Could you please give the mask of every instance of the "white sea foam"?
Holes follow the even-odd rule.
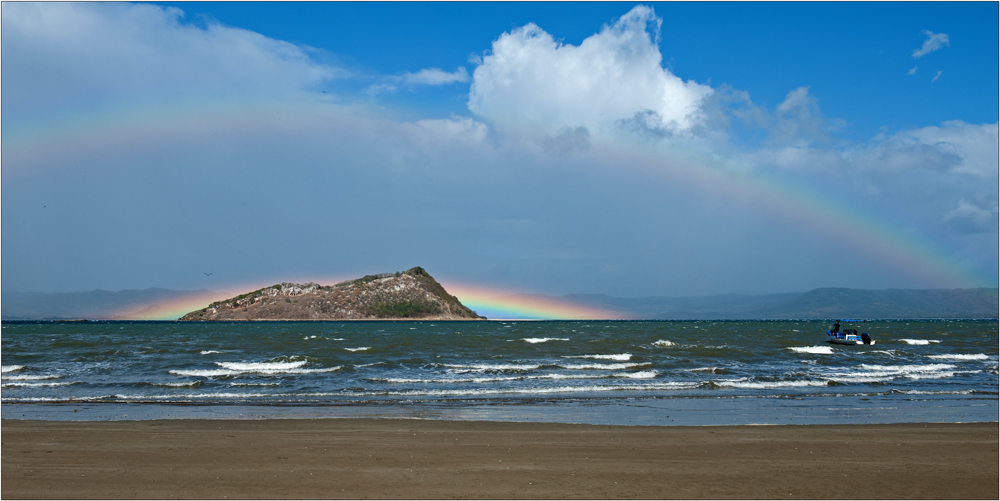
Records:
[[[259,383],[237,382],[231,382],[229,386],[240,387],[263,387],[278,386],[281,384],[278,382]]]
[[[573,370],[620,370],[651,365],[648,363],[624,363],[620,364],[573,364],[559,365],[561,368]]]
[[[832,376],[828,377],[828,380],[839,383],[846,384],[875,383],[892,381],[894,377],[885,377],[861,374],[863,375],[837,377],[839,376]]]
[[[241,374],[241,371],[217,369],[215,370],[169,370],[168,373],[181,376],[208,377],[218,377],[235,376]]]
[[[893,357],[897,355],[897,350],[893,349],[888,349],[884,350],[871,350],[867,353],[876,354],[883,354],[888,355]]]
[[[549,338],[522,338],[521,340],[532,344],[548,342],[549,341],[569,341],[569,338]]]
[[[898,373],[871,371],[863,372],[830,372],[815,374],[816,376],[840,383],[861,383],[884,382],[891,381]]]
[[[332,372],[340,370],[342,366],[322,368],[300,368],[306,361],[297,361],[295,362],[265,363],[238,363],[216,362],[216,364],[225,368],[223,369],[207,370],[203,369],[185,370],[168,370],[170,374],[183,376],[206,377],[231,377],[246,374],[269,375],[283,375],[306,374]]]
[[[199,353],[202,355],[215,354],[220,353],[219,351],[213,350],[203,350]]]
[[[689,372],[697,372],[718,373],[725,373],[725,370],[720,368],[714,367],[699,367],[701,368],[687,369],[683,369],[684,371]]]
[[[295,369],[301,367],[308,362],[303,361],[281,362],[267,362],[255,363],[233,362],[216,362],[217,365],[226,369],[243,372],[270,371],[277,371]]]
[[[938,379],[952,377],[958,372],[953,370],[956,366],[949,364],[904,365],[893,366],[861,364],[861,368],[869,372],[872,376],[895,377],[905,377],[911,379]]]
[[[910,345],[927,345],[931,343],[940,343],[940,340],[935,340],[913,339],[900,339],[899,341],[906,343]]]
[[[487,371],[488,370],[501,371],[508,370],[525,371],[538,369],[542,365],[534,364],[467,364],[463,365],[457,364],[442,364],[443,366],[456,369],[465,370]]]
[[[377,382],[383,382],[395,384],[432,384],[465,383],[491,383],[530,380],[561,380],[584,379],[602,379],[612,377],[626,377],[615,375],[596,375],[564,374],[550,373],[552,374],[534,375],[510,376],[476,377],[472,378],[366,378],[367,380]]]
[[[826,386],[829,384],[825,381],[808,381],[804,380],[796,381],[756,381],[734,380],[720,381],[716,382],[718,386],[748,389],[769,389],[799,387],[811,387]]]
[[[417,384],[460,383],[486,383],[511,381],[525,379],[522,377],[479,377],[477,378],[431,378],[427,379],[421,378],[368,378],[368,380],[397,384]]]
[[[186,382],[161,383],[150,383],[155,386],[178,387],[191,387],[200,386],[201,381],[190,381]]]
[[[50,387],[65,386],[74,384],[79,383],[74,381],[69,381],[65,382],[36,383],[30,382],[6,382],[1,385],[0,386],[5,387]]]
[[[255,398],[281,396],[287,395],[263,393],[241,393],[219,392],[211,392],[209,393],[193,393],[174,395],[113,395],[116,399],[125,401],[146,400],[171,400],[179,398],[194,399],[225,398]]]
[[[355,396],[373,396],[378,395],[399,396],[470,396],[508,394],[542,394],[565,393],[597,393],[623,391],[664,390],[681,390],[698,388],[699,383],[664,382],[660,383],[650,383],[603,385],[517,388],[492,388],[425,390],[396,391],[380,392],[358,392]]]
[[[108,397],[74,397],[70,398],[58,397],[20,397],[10,398],[4,397],[1,402],[54,402],[77,401],[92,401],[104,399]]]
[[[905,377],[909,379],[917,380],[924,379],[942,379],[954,377],[958,372],[954,371],[947,372],[943,371],[941,372],[932,372],[922,373],[906,374]]]
[[[344,348],[345,350],[351,352],[366,351],[372,348],[370,347],[359,347],[355,348]]]
[[[904,390],[894,389],[892,392],[901,394],[924,395],[966,395],[971,394],[975,391],[970,389],[964,390],[954,390],[938,391],[916,390]]]
[[[949,364],[936,364],[914,365],[881,365],[861,364],[861,368],[871,371],[877,371],[889,373],[900,373],[923,372],[928,372],[946,370],[955,368],[956,366]]]
[[[833,354],[833,350],[832,347],[826,346],[813,346],[809,347],[792,347],[786,348],[798,353],[821,354]]]
[[[583,379],[601,379],[611,377],[611,374],[603,374],[599,375],[593,374],[568,374],[553,373],[544,375],[528,376],[524,379],[543,379],[560,380]]]
[[[40,380],[57,379],[63,377],[62,375],[3,375],[2,378],[3,380],[20,381],[33,381]]]
[[[645,371],[642,371],[630,373],[617,373],[613,375],[616,377],[620,377],[634,379],[652,379],[657,377],[658,373],[656,370],[649,370]]]
[[[967,360],[987,360],[990,358],[985,354],[945,354],[943,355],[930,355],[927,357],[932,359],[949,360],[954,360],[958,361]]]
[[[665,390],[683,390],[697,388],[700,383],[674,382],[651,382],[628,384],[546,387],[511,388],[505,387],[490,387],[470,389],[413,390],[397,391],[326,392],[262,393],[241,393],[223,392],[156,395],[134,395],[122,394],[72,398],[46,397],[2,398],[2,402],[48,402],[71,401],[103,401],[112,400],[118,402],[166,401],[210,399],[245,399],[295,397],[370,396],[466,396],[512,394],[536,394],[632,391]]]
[[[24,369],[24,365],[3,365],[5,366],[0,366],[0,369],[2,369],[2,373],[14,372],[19,371]]]
[[[626,361],[631,360],[632,354],[628,353],[622,354],[598,355],[590,355],[568,356],[562,358],[577,358],[590,359],[607,360]]]
[[[677,344],[673,342],[668,340],[659,340],[652,343],[654,346],[665,347],[675,346]]]
[[[341,370],[344,366],[336,366],[332,367],[309,369],[295,369],[275,371],[252,371],[256,374],[278,375],[283,374],[308,374],[334,372]]]

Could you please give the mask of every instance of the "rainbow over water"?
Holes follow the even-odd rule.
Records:
[[[193,292],[189,295],[171,299],[159,301],[152,303],[134,305],[127,309],[119,311],[112,318],[116,320],[176,320],[190,312],[204,308],[213,302],[233,297],[240,293],[230,291],[221,292]]]
[[[619,314],[612,311],[589,307],[557,298],[531,294],[520,293],[509,290],[461,284],[447,283],[445,289],[460,300],[463,304],[479,314],[493,320],[525,319],[530,320],[573,320],[616,319],[623,317]],[[199,292],[178,298],[146,304],[136,305],[115,315],[116,320],[175,320],[190,312],[203,308],[212,302],[230,298],[248,291],[259,289],[258,285],[243,287],[228,287],[223,292]],[[316,281],[325,284],[337,282]]]
[[[623,318],[620,314],[612,311],[589,307],[557,298],[531,294],[520,294],[515,292],[483,287],[457,284],[445,285],[450,294],[457,296],[463,304],[479,314],[491,319],[569,320],[618,319]]]

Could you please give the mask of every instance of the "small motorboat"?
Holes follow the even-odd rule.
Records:
[[[852,320],[842,320],[835,323],[834,327],[828,331],[828,342],[833,344],[850,345],[873,345],[875,343],[866,332],[859,334],[857,329],[850,324],[860,323],[864,321]],[[850,326],[848,328],[841,330],[840,325],[841,321]]]

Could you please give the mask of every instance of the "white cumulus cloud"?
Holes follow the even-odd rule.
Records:
[[[437,68],[429,68],[423,69],[415,73],[405,73],[403,79],[407,84],[414,85],[427,85],[436,86],[457,83],[468,82],[470,78],[468,73],[465,67],[460,67],[455,71],[450,73]]]
[[[945,46],[950,46],[950,43],[948,35],[943,33],[934,33],[928,30],[924,30],[922,33],[927,37],[923,44],[919,49],[915,49],[912,54],[913,58],[919,58],[927,54],[938,50]]]
[[[681,79],[662,66],[662,57],[657,45],[661,21],[651,8],[640,5],[577,46],[559,42],[537,25],[529,24],[501,35],[474,71],[468,106],[472,112],[493,122],[496,128],[509,133],[523,131],[555,135],[568,128],[584,127],[592,133],[620,127],[622,122],[639,117],[652,128],[675,132],[688,130],[701,120],[700,102],[713,91],[710,87]]]

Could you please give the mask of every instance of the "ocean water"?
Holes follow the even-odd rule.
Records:
[[[856,326],[875,340],[872,346],[839,346],[826,343],[828,323],[811,321],[498,321],[476,322],[231,322],[207,323],[154,322],[2,323],[2,418],[85,419],[348,417],[388,417],[654,425],[863,423],[998,421],[998,321],[942,320],[938,321],[874,321]]]

